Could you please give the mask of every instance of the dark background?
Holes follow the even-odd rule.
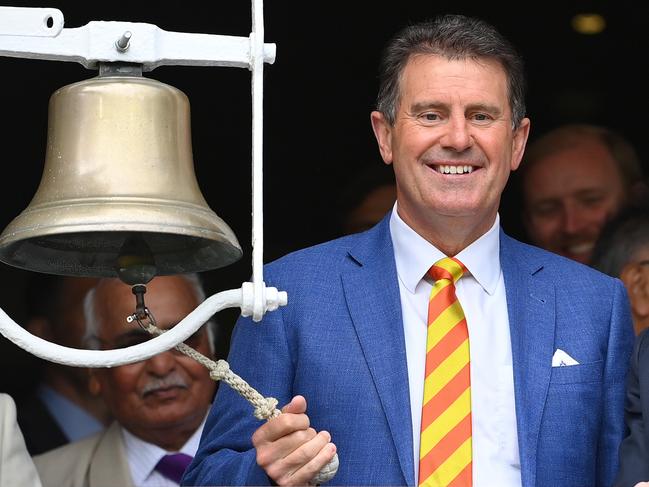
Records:
[[[529,84],[528,114],[532,121],[532,138],[562,122],[592,122],[615,128],[632,140],[644,162],[649,156],[645,119],[649,109],[647,80],[649,3],[643,2],[547,2],[419,1],[380,2],[265,0],[265,40],[277,44],[276,63],[265,66],[265,125],[264,163],[265,261],[337,235],[337,206],[342,187],[363,167],[382,164],[368,120],[377,89],[376,72],[380,50],[393,32],[406,23],[446,12],[479,16],[491,22],[518,46],[525,60]],[[198,182],[209,205],[232,227],[244,250],[244,259],[227,268],[203,273],[209,294],[240,286],[251,274],[251,121],[250,72],[244,68],[161,67],[145,75],[184,90],[191,103],[194,160]],[[79,64],[0,57],[0,137],[3,174],[0,178],[0,230],[29,204],[39,182],[44,159],[48,98],[58,88],[96,75]],[[63,12],[66,28],[79,27],[93,20],[115,20],[152,23],[165,30],[247,36],[251,29],[250,2],[243,0],[224,2],[158,2],[0,1],[4,6],[57,7]],[[0,263],[0,306],[19,323],[24,313],[22,293],[27,273]],[[576,33],[571,26],[571,18],[580,11],[604,14],[608,26],[601,34],[589,36]],[[517,217],[517,197],[509,190],[504,196],[501,213],[504,228],[514,235],[524,239]],[[5,370],[28,366],[34,360],[0,337],[1,362]],[[236,309],[220,313],[225,332],[222,343],[225,350]],[[25,376],[16,381],[3,372],[0,391],[24,386]]]

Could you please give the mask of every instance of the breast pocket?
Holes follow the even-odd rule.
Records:
[[[596,362],[567,366],[552,367],[550,382],[553,384],[567,384],[590,383],[600,382],[602,380],[603,368],[603,361],[596,361]]]

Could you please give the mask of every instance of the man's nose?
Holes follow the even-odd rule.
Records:
[[[147,370],[152,374],[160,377],[165,376],[171,372],[176,366],[176,355],[171,351],[167,351],[155,355],[146,361]]]
[[[587,224],[585,216],[583,213],[577,206],[568,204],[564,206],[562,218],[562,229],[565,234],[570,235],[579,234]]]
[[[468,122],[464,116],[451,116],[445,127],[445,132],[440,141],[443,148],[450,149],[457,152],[461,152],[469,148],[473,145],[473,139]]]

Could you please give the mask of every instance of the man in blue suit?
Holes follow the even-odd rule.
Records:
[[[513,240],[500,231],[498,211],[501,194],[511,171],[518,168],[529,132],[529,120],[525,118],[523,64],[513,47],[491,26],[479,20],[453,15],[404,28],[388,45],[383,57],[377,110],[370,117],[383,160],[394,167],[398,196],[394,209],[373,229],[288,255],[265,268],[266,283],[288,292],[289,305],[266,315],[260,325],[241,318],[234,332],[229,362],[254,388],[284,404],[282,415],[263,424],[253,419],[248,403],[227,387],[221,387],[206,425],[197,455],[183,478],[183,485],[308,485],[337,452],[341,463],[331,485],[449,485],[551,487],[610,486],[617,469],[617,451],[623,432],[624,381],[634,336],[623,284],[585,266]],[[470,340],[470,414],[461,417],[470,421],[469,462],[460,473],[449,456],[445,481],[419,474],[422,403],[427,351],[427,306],[433,283],[427,274],[432,263],[451,255],[468,270],[456,283],[457,297],[466,318]],[[439,439],[440,451],[453,441],[454,431]],[[437,435],[436,422],[425,434]]]

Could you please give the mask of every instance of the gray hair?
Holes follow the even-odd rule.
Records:
[[[97,324],[99,320],[97,315],[95,299],[96,297],[96,286],[88,291],[84,299],[84,310],[85,332],[82,343],[90,349],[99,349],[99,344],[97,340],[98,334]],[[198,303],[202,303],[206,298],[205,292],[198,274],[191,273],[189,274],[182,274],[178,276],[187,280],[190,284],[194,293]],[[212,318],[204,324],[207,331],[210,352],[214,357],[215,351],[217,328],[217,322]]]
[[[623,211],[605,225],[601,233],[593,253],[592,266],[604,273],[614,277],[620,277],[623,269],[627,264],[635,261],[638,257],[639,252],[649,247],[649,207],[633,207]]]
[[[504,69],[507,79],[509,101],[512,114],[512,125],[514,129],[518,127],[525,115],[525,95],[526,87],[523,62],[522,58],[511,43],[500,34],[494,27],[482,20],[461,15],[445,15],[436,19],[407,26],[395,35],[384,50],[379,73],[379,90],[377,100],[377,110],[381,112],[392,126],[396,119],[397,108],[400,102],[400,82],[402,74],[409,60],[416,55],[438,55],[450,60],[477,59],[491,59],[497,61]]]

